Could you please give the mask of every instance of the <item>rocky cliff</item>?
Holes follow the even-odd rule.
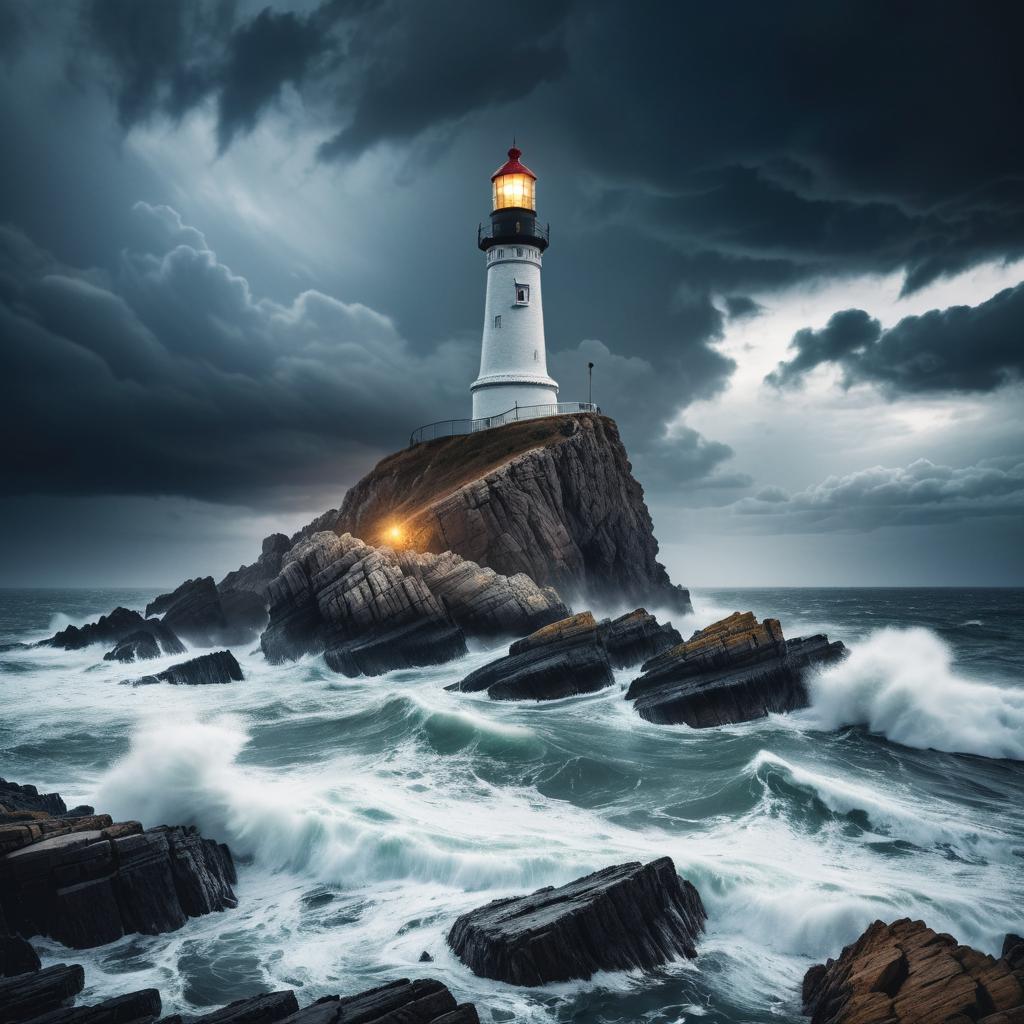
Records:
[[[614,420],[590,414],[526,421],[470,435],[435,440],[392,454],[347,492],[341,508],[318,517],[301,535],[327,530],[352,534],[371,544],[403,543],[420,552],[453,552],[504,575],[526,574],[539,584],[554,586],[565,600],[642,603],[683,611],[691,609],[687,590],[671,584],[667,572],[657,560],[658,546],[641,486],[634,477]]]

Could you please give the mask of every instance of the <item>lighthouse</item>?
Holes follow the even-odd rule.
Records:
[[[549,228],[538,222],[536,211],[536,175],[520,161],[521,151],[513,146],[508,152],[508,160],[492,176],[492,209],[489,226],[480,225],[477,245],[485,253],[486,289],[480,372],[471,386],[473,419],[492,417],[513,410],[523,410],[523,418],[545,413],[536,407],[556,404],[559,385],[547,373],[541,282],[542,257],[549,244]]]

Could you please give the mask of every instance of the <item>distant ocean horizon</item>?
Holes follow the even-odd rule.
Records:
[[[874,919],[917,918],[989,953],[998,952],[1004,933],[1024,928],[1024,587],[694,587],[694,614],[674,619],[683,635],[737,610],[779,618],[787,637],[824,632],[849,645],[850,659],[813,677],[811,708],[742,725],[697,731],[642,722],[621,694],[634,672],[620,671],[610,691],[541,704],[496,702],[443,688],[494,656],[497,644],[445,665],[354,680],[332,674],[318,655],[280,666],[266,665],[256,643],[234,649],[247,678],[224,687],[119,687],[135,667],[102,661],[102,647],[70,652],[45,648],[0,652],[0,775],[144,824],[191,823],[231,846],[240,862],[239,908],[191,921],[168,936],[135,936],[73,956],[86,967],[87,995],[108,996],[152,986],[162,992],[165,1012],[194,1013],[258,991],[296,987],[302,1006],[327,993],[363,989],[395,977],[435,976],[496,1021],[674,1024],[697,1017],[724,1022],[801,1022],[800,981],[809,965],[835,955]],[[645,975],[602,974],[589,981],[526,991],[473,976],[449,951],[443,938],[456,915],[496,897],[556,885],[603,866],[667,854],[698,888],[710,915],[698,958]],[[0,643],[35,640],[123,605],[140,609],[164,588],[4,588],[0,588]],[[46,940],[37,943],[46,964],[68,960],[70,952]]]

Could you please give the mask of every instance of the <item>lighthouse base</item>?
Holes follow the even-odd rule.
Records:
[[[558,384],[550,378],[518,379],[496,379],[492,378],[479,378],[472,386],[472,418],[479,419],[496,416],[519,407],[528,410],[532,407],[556,404],[558,399]],[[529,419],[529,411],[523,417]]]

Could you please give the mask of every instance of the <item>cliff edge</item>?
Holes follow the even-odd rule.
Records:
[[[434,440],[389,455],[347,493],[340,509],[326,513],[300,532],[304,537],[321,530],[352,534],[373,545],[403,543],[416,550],[435,553],[450,551],[506,576],[525,573],[542,586],[552,585],[568,600],[648,604],[685,612],[691,610],[688,591],[672,584],[664,567],[657,560],[658,546],[641,486],[634,477],[614,420],[595,413],[524,421],[473,434]]]

